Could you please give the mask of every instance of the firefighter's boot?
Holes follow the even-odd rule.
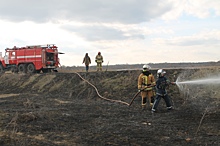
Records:
[[[145,110],[146,109],[146,105],[147,99],[146,97],[142,97],[142,110]]]
[[[154,103],[155,99],[155,97],[153,96],[151,97],[150,106],[152,107]]]

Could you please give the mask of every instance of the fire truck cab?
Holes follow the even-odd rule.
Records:
[[[11,70],[12,72],[31,73],[39,73],[42,71],[43,73],[52,72],[52,71],[57,72],[57,68],[59,67],[60,63],[60,61],[58,57],[58,54],[64,54],[58,52],[58,47],[53,44],[49,44],[45,45],[35,45],[31,46],[21,47],[20,48],[15,46],[12,48],[6,48],[5,50],[5,54],[4,58],[0,53],[0,73],[4,73],[7,70]]]

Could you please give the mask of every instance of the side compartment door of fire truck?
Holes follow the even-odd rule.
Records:
[[[35,68],[37,73],[40,73],[42,69],[42,62],[43,56],[44,56],[42,52],[43,52],[43,50],[40,46],[40,48],[37,48],[35,51],[35,59],[36,57],[35,62]]]

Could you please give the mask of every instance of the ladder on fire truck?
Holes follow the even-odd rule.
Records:
[[[54,45],[56,44],[48,44],[44,45],[29,45],[25,47],[30,48],[34,48],[38,47],[45,48],[58,48]]]

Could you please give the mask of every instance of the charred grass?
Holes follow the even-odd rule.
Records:
[[[159,112],[155,114],[151,114],[150,107],[143,111],[141,109],[141,99],[139,95],[130,107],[117,101],[122,101],[129,103],[134,95],[137,91],[137,77],[141,71],[110,71],[108,72],[102,72],[78,73],[86,80],[82,80],[76,73],[58,73],[30,75],[20,74],[4,74],[0,76],[1,89],[0,94],[0,145],[11,146],[23,145],[50,146],[94,145],[178,145],[219,145],[219,122],[220,118],[219,101],[219,86],[185,87],[182,91],[176,86],[169,87],[169,93],[172,99],[175,110],[168,112],[165,107],[164,101],[161,100],[159,107]],[[197,69],[185,70],[177,69],[167,70],[167,75],[173,82],[180,76],[185,80],[203,77],[211,74],[217,74],[219,68],[213,69]],[[88,82],[94,85],[98,90],[98,92],[104,99],[98,96],[97,91]],[[156,70],[152,70],[153,74],[156,75]]]

